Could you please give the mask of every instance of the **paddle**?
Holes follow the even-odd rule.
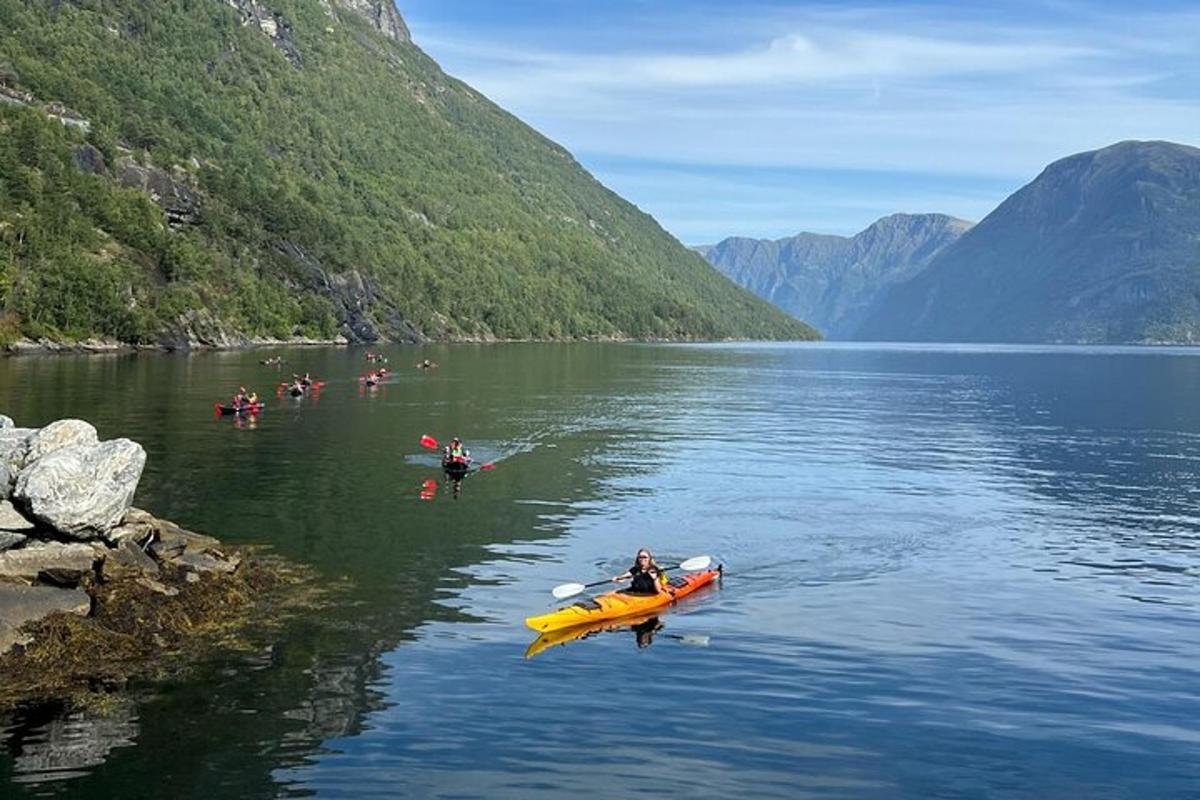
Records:
[[[612,579],[608,579],[585,584],[575,583],[567,583],[554,587],[552,593],[554,597],[561,600],[579,594],[587,589],[613,582]],[[675,569],[680,569],[684,571],[695,571],[707,568],[711,563],[711,557],[703,555],[694,557],[675,565],[661,568],[664,571]]]

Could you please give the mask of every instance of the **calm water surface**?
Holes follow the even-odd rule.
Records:
[[[265,544],[349,586],[329,612],[294,623],[252,655],[217,655],[186,683],[137,687],[104,716],[37,709],[0,721],[0,787],[5,797],[610,797],[649,792],[777,798],[1194,798],[1200,795],[1200,351],[1183,349],[928,348],[791,345],[650,346],[581,344],[389,349],[398,376],[369,394],[355,380],[366,368],[361,349],[288,350],[285,372],[308,369],[330,381],[319,397],[275,400],[253,426],[213,417],[211,405],[243,384],[268,393],[281,374],[257,363],[266,353],[28,358],[0,360],[0,411],[31,427],[68,415],[89,418],[105,437],[130,436],[150,454],[137,504],[228,541]],[[643,543],[667,561],[708,553],[727,567],[724,583],[665,614],[649,646],[626,628],[526,657],[525,615],[549,609],[551,586],[620,572]],[[497,468],[421,500],[422,483],[440,473],[417,443],[420,435],[457,436]],[[425,356],[443,364],[436,372],[410,368]]]

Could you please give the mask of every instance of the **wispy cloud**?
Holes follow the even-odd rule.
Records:
[[[891,191],[894,202],[928,199],[961,202],[962,207],[894,207],[890,211],[938,210],[973,217],[979,209],[976,192],[937,191],[938,181],[960,188],[968,183],[994,193],[992,207],[1055,158],[1129,138],[1200,139],[1200,55],[1195,45],[1200,13],[1167,7],[1112,13],[1072,2],[1039,8],[1036,15],[1020,6],[967,9],[930,5],[893,8],[837,6],[645,3],[614,0],[607,16],[592,15],[576,29],[562,4],[551,31],[516,11],[497,28],[472,32],[466,23],[435,14],[431,5],[411,20],[418,41],[450,70],[576,153],[602,179],[658,217],[678,235],[695,240],[771,229],[759,220],[788,216],[777,204],[760,217],[748,206],[722,209],[709,197],[665,190],[639,178],[655,171],[607,170],[613,161],[779,169],[790,174],[798,186],[822,184],[805,177],[803,170],[905,173],[914,187],[907,195]],[[842,190],[838,213],[819,215],[840,232],[867,224],[866,209],[877,209],[878,189],[859,185],[861,211]],[[816,228],[807,217],[815,205],[796,202],[794,228]],[[730,177],[752,191],[755,181]]]

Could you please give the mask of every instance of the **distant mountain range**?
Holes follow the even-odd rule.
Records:
[[[937,215],[887,217],[852,239],[805,234],[775,243],[730,239],[702,251],[711,262],[741,285],[814,323],[830,337],[866,340],[1103,343],[1200,343],[1200,148],[1171,143],[1130,141],[1056,161],[974,227]],[[879,226],[900,232],[879,238],[880,245],[856,267],[849,264],[847,254]]]
[[[884,290],[915,275],[929,265],[930,260],[969,229],[972,223],[941,214],[896,214],[879,220],[852,238],[808,233],[777,240],[761,240],[731,237],[713,246],[695,248],[730,279],[812,325],[831,339],[851,338]]]

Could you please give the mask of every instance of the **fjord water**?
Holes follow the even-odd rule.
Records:
[[[1,722],[0,784],[6,797],[605,797],[674,791],[702,797],[955,798],[1191,798],[1200,795],[1200,562],[1200,350],[848,345],[523,345],[387,349],[397,376],[373,393],[361,389],[362,349],[287,350],[284,371],[309,370],[330,382],[318,397],[275,399],[256,422],[212,417],[212,403],[244,384],[265,393],[281,376],[252,353],[25,358],[0,361],[0,411],[31,427],[70,415],[92,420],[103,437],[127,436],[144,444],[150,456],[137,504],[234,543],[261,544],[314,567],[338,589],[332,609],[291,623],[250,654],[216,654],[185,681],[137,687],[102,713],[34,709]],[[663,614],[650,646],[625,628],[526,657],[525,615],[548,609],[552,585],[619,573],[640,544],[651,546],[664,563],[706,552],[726,565],[724,583]],[[440,472],[418,438],[462,436],[477,456],[498,466],[421,500],[422,483]],[[423,373],[410,364],[428,356],[443,366]]]

